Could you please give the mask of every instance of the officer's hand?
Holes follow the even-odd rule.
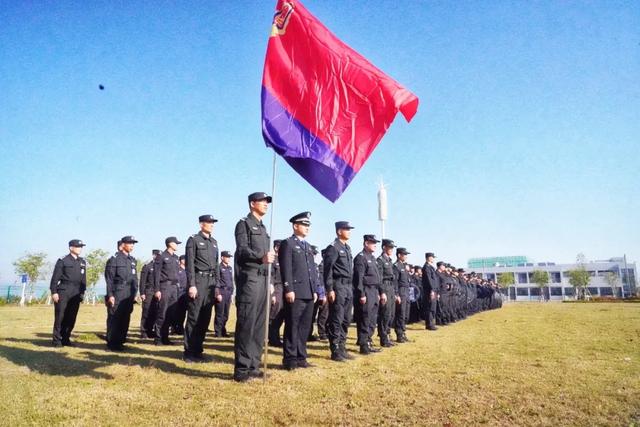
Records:
[[[54,293],[53,295],[52,293],[52,299],[54,303],[58,303],[59,301],[59,295],[58,293]]]
[[[430,298],[431,300],[435,300],[436,299],[435,294],[435,292],[431,291],[430,294]]]
[[[385,293],[382,293],[379,297],[380,302],[383,306],[384,305],[387,303],[387,297]]]
[[[113,307],[115,304],[115,297],[112,296],[108,298],[108,303],[110,307]]]
[[[217,302],[222,302],[222,296],[221,294],[217,294],[219,295],[215,295],[217,296],[215,297]]]
[[[273,295],[271,297],[271,304],[274,305],[276,304],[276,297],[277,296]]]
[[[367,299],[366,296],[362,296],[359,300],[362,305],[366,304]]]
[[[156,291],[154,295],[157,300],[160,301],[162,296],[160,291]]]
[[[143,294],[141,295],[140,296],[141,300],[144,302],[146,298],[146,296],[147,295]]]
[[[318,297],[317,293],[312,294],[314,295],[314,303],[317,302],[318,298]]]
[[[273,251],[268,251],[262,258],[262,263],[265,264],[270,264],[274,262],[275,258],[275,252]]]
[[[321,299],[320,299],[322,307],[323,306],[327,304],[327,302],[328,302],[326,297]]]
[[[400,304],[401,302],[401,298],[398,296],[397,295],[395,299],[396,303],[396,304]]]
[[[195,299],[197,296],[197,288],[194,286],[190,286],[188,290],[188,294],[191,299]]]
[[[329,303],[334,303],[336,298],[335,295],[335,291],[330,291],[329,293],[328,291],[327,298]]]
[[[285,298],[288,303],[293,303],[295,299],[295,292],[291,291],[293,292],[288,292],[285,294]]]

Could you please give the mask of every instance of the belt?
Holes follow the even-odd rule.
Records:
[[[195,273],[201,276],[210,277],[214,277],[214,273],[212,272],[198,271]]]

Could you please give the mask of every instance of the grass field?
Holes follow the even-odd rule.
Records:
[[[412,342],[346,363],[331,362],[326,344],[310,343],[310,360],[317,368],[290,372],[272,368],[267,384],[259,379],[243,385],[232,382],[233,339],[207,339],[205,350],[213,359],[209,364],[187,365],[181,359],[181,346],[159,348],[137,340],[137,326],[128,352],[110,354],[95,333],[104,333],[105,308],[82,306],[74,335],[79,347],[56,349],[49,346],[53,307],[0,307],[0,425],[292,425],[552,425],[640,425],[640,304],[595,304],[517,303],[428,333],[419,325],[412,325],[408,333]],[[270,362],[280,363],[281,351],[271,351]],[[349,347],[355,351],[354,330],[350,331]],[[137,325],[140,314],[138,305],[131,323]]]

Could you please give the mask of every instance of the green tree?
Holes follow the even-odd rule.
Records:
[[[505,272],[503,273],[498,273],[497,281],[499,286],[503,288],[507,288],[515,284],[515,276],[513,272]]]
[[[586,299],[586,288],[588,287],[591,278],[589,273],[586,269],[584,265],[584,255],[580,254],[578,256],[578,263],[577,268],[568,271],[570,284],[575,288],[576,292],[576,299]]]
[[[34,292],[34,287],[38,280],[45,278],[45,275],[48,271],[48,265],[46,261],[47,254],[43,252],[38,252],[36,253],[28,253],[13,262],[16,274],[21,275],[26,274],[28,279],[27,285],[29,290],[29,303],[32,300]],[[24,292],[21,298],[20,305],[24,305],[25,301]]]
[[[619,281],[619,278],[617,274],[611,271],[607,271],[604,277],[607,283],[612,289],[613,297],[616,298],[617,296],[617,289]]]
[[[533,270],[531,281],[537,285],[540,289],[540,301],[544,301],[544,290],[548,285],[550,280],[549,273],[545,271],[539,270]]]
[[[90,300],[93,305],[95,305],[96,299],[96,294],[95,287],[98,282],[104,273],[106,263],[109,257],[109,253],[107,251],[100,249],[96,249],[86,254],[87,269],[86,273],[87,285],[87,289],[85,301]]]

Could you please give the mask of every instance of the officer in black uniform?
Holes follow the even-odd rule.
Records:
[[[329,312],[329,305],[326,296],[326,290],[324,284],[323,273],[323,263],[322,261],[317,265],[319,286],[318,289],[318,299],[315,305],[317,308],[317,319],[316,323],[318,332],[318,340],[321,341],[326,342],[328,339],[327,329]],[[321,259],[324,259],[324,249],[321,252]]]
[[[174,322],[178,292],[179,280],[178,276],[179,268],[179,258],[176,253],[178,246],[181,242],[176,237],[172,236],[165,239],[166,250],[156,258],[154,268],[154,296],[158,305],[158,310],[155,325],[155,338],[154,343],[157,345],[170,345],[174,344],[169,340],[169,328]]]
[[[290,221],[293,225],[293,235],[282,241],[278,255],[283,286],[285,319],[283,366],[286,370],[292,370],[298,368],[306,368],[312,366],[308,363],[306,345],[308,336],[313,322],[312,317],[314,306],[314,300],[317,299],[316,289],[318,285],[318,275],[311,246],[305,239],[309,232],[311,212],[303,212],[292,217]]]
[[[354,257],[353,276],[353,286],[354,312],[357,328],[357,343],[360,347],[360,354],[368,355],[372,352],[379,352],[380,349],[373,347],[371,339],[376,325],[379,303],[386,304],[386,295],[382,291],[382,281],[374,253],[378,242],[374,235],[364,235],[363,250]]]
[[[79,256],[85,244],[80,240],[74,239],[69,242],[69,254],[57,260],[50,283],[50,289],[54,305],[53,347],[74,346],[69,337],[74,327],[79,307],[86,289],[86,261]]]
[[[270,238],[262,220],[268,209],[268,205],[272,199],[266,193],[258,192],[248,195],[250,213],[236,224],[235,231],[236,250],[235,255],[235,271],[237,319],[234,338],[234,380],[243,382],[263,375],[259,368],[264,343],[266,308],[267,299],[270,295],[270,285],[267,280],[269,266],[274,260],[274,253],[270,247]]]
[[[157,301],[154,297],[154,262],[161,252],[161,251],[155,248],[152,252],[152,260],[145,264],[141,270],[139,284],[139,294],[142,301],[142,310],[140,326],[141,338],[144,339],[155,336],[154,327],[155,327],[157,311]]]
[[[178,296],[176,304],[175,316],[174,320],[173,333],[180,335],[184,335],[184,326],[188,303],[187,289],[188,285],[186,270],[186,257],[182,255],[178,257],[180,266],[178,272]]]
[[[448,278],[446,272],[446,263],[440,260],[436,265],[436,272],[438,280],[438,295],[439,295],[437,311],[437,319],[439,316],[440,324],[444,326],[449,325],[449,289]]]
[[[229,311],[231,304],[232,295],[234,290],[233,277],[233,270],[231,264],[231,260],[232,256],[229,251],[222,251],[221,255],[222,261],[220,265],[220,293],[222,297],[220,301],[216,301],[215,306],[214,333],[214,337],[228,337],[226,326],[229,316]]]
[[[436,330],[435,321],[437,302],[438,280],[434,265],[435,257],[434,253],[428,251],[425,255],[425,263],[422,269],[422,283],[424,307],[425,326],[427,330]]]
[[[324,267],[323,274],[329,308],[328,330],[331,354],[331,359],[335,361],[342,361],[354,358],[346,351],[346,340],[350,323],[353,306],[353,260],[351,250],[347,243],[353,228],[348,221],[337,221],[335,227],[337,236],[333,243],[326,247],[323,261]]]
[[[212,236],[214,225],[217,220],[211,215],[201,215],[199,219],[200,229],[199,233],[193,235],[187,240],[185,253],[188,288],[188,305],[187,318],[184,336],[184,359],[186,363],[204,362],[203,349],[203,344],[208,326],[210,322],[214,300],[222,300],[218,290],[219,282],[219,262],[217,241]]]
[[[410,254],[405,248],[399,247],[396,250],[396,255],[397,259],[394,265],[394,277],[398,284],[398,290],[396,302],[395,326],[396,340],[399,343],[409,342],[406,334],[406,323],[409,312],[409,274],[407,270],[406,259],[407,255]]]
[[[105,279],[107,287],[107,305],[108,309],[107,324],[107,347],[113,351],[123,351],[130,322],[130,318],[138,288],[137,277],[137,263],[135,258],[130,255],[137,240],[132,236],[124,236],[121,240],[121,250],[109,261],[105,271]]]
[[[391,258],[393,250],[396,246],[393,240],[387,239],[382,239],[382,253],[377,259],[378,268],[380,272],[382,281],[381,291],[386,295],[388,303],[379,305],[378,320],[378,334],[380,338],[380,345],[383,347],[390,347],[394,345],[390,338],[390,333],[395,315],[395,306],[396,294],[395,289],[397,285],[394,280],[393,267],[393,262]]]
[[[268,345],[275,347],[282,347],[283,345],[280,334],[281,327],[284,322],[283,299],[283,289],[279,262],[277,257],[280,245],[282,241],[278,239],[273,242],[274,252],[276,257],[271,267],[272,271],[271,279],[272,281],[272,301],[271,301],[268,338]]]

